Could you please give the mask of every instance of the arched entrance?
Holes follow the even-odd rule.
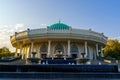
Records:
[[[64,50],[63,45],[59,44],[57,44],[54,49],[54,57],[61,58],[64,56]]]
[[[47,56],[47,47],[44,43],[42,46],[41,44],[40,50],[41,58],[46,58]]]
[[[79,53],[77,45],[73,44],[72,44],[70,48],[71,48],[70,51],[72,59],[73,58],[77,58],[78,57],[78,53]]]

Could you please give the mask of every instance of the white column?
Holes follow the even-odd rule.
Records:
[[[49,39],[48,44],[48,52],[47,57],[50,57],[50,51],[51,45],[51,41]]]
[[[22,59],[24,59],[25,49],[23,46],[22,51]]]
[[[22,56],[22,43],[20,43],[20,56]]]
[[[28,54],[29,55],[28,58],[31,58],[31,45],[29,45],[29,49]]]
[[[96,44],[96,52],[95,57],[97,57],[98,55],[98,44]],[[95,58],[95,59],[96,59],[97,58]]]
[[[88,54],[87,45],[87,41],[85,41],[85,56],[89,55]]]
[[[29,49],[27,45],[27,53],[26,58],[29,58],[29,53],[28,49]]]
[[[18,48],[16,48],[15,57],[18,57]]]
[[[27,45],[25,48],[25,59],[27,59]]]
[[[28,50],[28,46],[26,46],[26,64],[28,64],[28,60],[27,59],[29,55]]]
[[[36,52],[35,58],[36,56],[37,58],[37,45],[35,43],[34,48],[34,52]]]
[[[39,44],[38,49],[38,58],[41,58],[41,55],[40,50],[41,44]]]
[[[23,58],[21,59],[25,59],[26,49],[26,47],[24,47],[23,52]]]
[[[34,42],[31,42],[31,54],[33,52],[34,46]]]
[[[31,42],[31,57],[33,57],[32,53],[34,48],[34,42]]]
[[[105,56],[103,54],[103,47],[101,45],[101,57]]]
[[[68,40],[68,57],[71,57],[70,50],[70,40]]]
[[[39,50],[39,45],[37,43],[37,50],[36,48],[37,52],[36,50],[37,54],[37,58],[40,58],[39,53],[40,55]]]

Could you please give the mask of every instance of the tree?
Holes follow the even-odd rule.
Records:
[[[14,53],[12,53],[8,50],[10,49],[6,47],[2,47],[1,49],[0,47],[0,59],[3,57],[9,57],[14,56]]]
[[[106,57],[110,57],[118,59],[120,59],[120,42],[117,40],[111,40],[111,39],[107,41],[107,44],[105,48],[104,49],[104,56]]]

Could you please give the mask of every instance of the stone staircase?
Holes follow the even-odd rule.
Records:
[[[104,65],[109,64],[109,63],[99,60],[90,60],[90,63],[93,65]]]
[[[12,65],[16,64],[17,66],[17,64],[21,65],[26,64],[26,60],[20,60],[22,59],[10,62],[0,62],[0,64],[7,64]]]

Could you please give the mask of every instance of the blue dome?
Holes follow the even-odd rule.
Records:
[[[69,30],[70,28],[71,27],[67,25],[62,23],[55,23],[57,24],[53,24],[47,28],[51,29],[49,30]]]

